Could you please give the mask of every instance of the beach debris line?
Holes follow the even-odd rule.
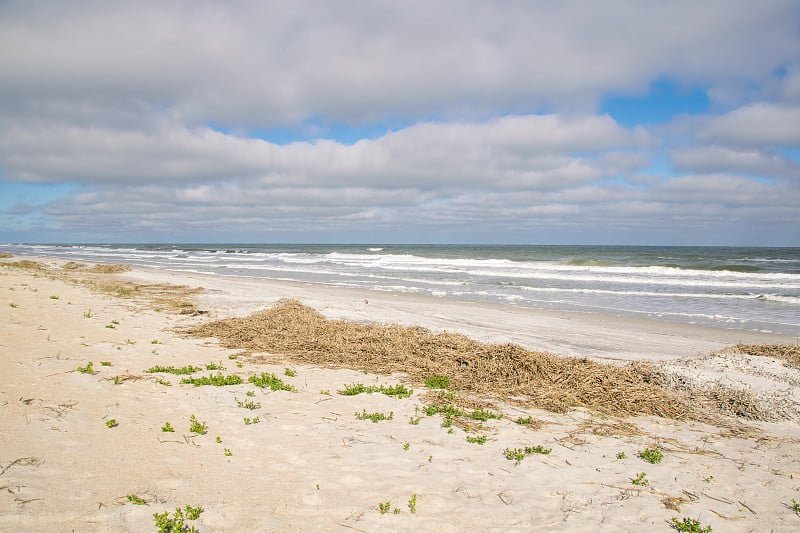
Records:
[[[241,318],[231,318],[206,323],[189,329],[187,333],[199,337],[216,337],[224,347],[285,356],[295,362],[339,368],[363,369],[378,374],[406,373],[413,382],[423,383],[431,376],[446,377],[449,391],[479,395],[562,413],[574,407],[584,407],[604,413],[622,416],[644,414],[683,419],[691,410],[687,393],[665,389],[651,379],[657,373],[640,362],[621,367],[583,359],[527,350],[515,344],[485,344],[459,334],[432,332],[426,328],[379,324],[366,324],[330,319],[295,300],[283,299],[269,309]]]

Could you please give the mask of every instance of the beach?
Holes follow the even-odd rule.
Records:
[[[142,267],[92,270],[93,264],[67,266],[64,258],[16,257],[0,259],[0,366],[0,530],[107,531],[156,531],[153,514],[203,507],[197,519],[186,523],[204,531],[670,531],[675,521],[694,520],[717,531],[791,531],[800,527],[795,501],[800,499],[799,369],[777,359],[727,350],[736,345],[797,345],[796,336],[574,311],[526,308],[395,291],[379,291],[295,281],[233,277]],[[720,411],[706,417],[623,416],[590,407],[548,410],[492,394],[468,398],[485,417],[427,415],[430,388],[406,373],[314,363],[291,354],[229,347],[215,338],[187,334],[189,330],[224,319],[248,317],[289,299],[318,312],[326,319],[363,325],[388,324],[463,335],[482,343],[520,347],[618,368],[632,362],[649,363],[694,385],[717,384],[728,390],[746,390],[754,416],[747,418]],[[181,384],[182,379],[219,375],[241,377],[241,383],[221,386]],[[292,390],[258,385],[265,373]],[[187,375],[145,370],[200,367]],[[408,397],[384,392],[400,384],[414,392]],[[373,393],[339,394],[357,383]],[[205,430],[190,431],[193,417]]]

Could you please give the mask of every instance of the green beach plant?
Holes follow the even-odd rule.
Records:
[[[701,523],[698,520],[686,517],[685,517],[680,521],[676,518],[671,518],[671,527],[677,531],[689,533],[712,533],[712,529],[711,526],[703,527]]]
[[[235,400],[240,408],[245,408],[251,410],[255,410],[261,408],[261,406],[260,402],[256,402],[254,403],[253,401],[249,400],[243,402],[235,398]]]
[[[224,365],[223,367],[220,361],[217,365],[217,363],[212,362],[210,363],[205,364],[205,369],[208,370],[225,370],[225,369]]]
[[[286,368],[284,374],[285,376],[290,377],[295,377],[296,375],[296,371],[292,370],[293,369]]]
[[[156,365],[152,367],[143,371],[145,373],[168,373],[178,375],[187,375],[202,370],[202,368],[189,365],[182,367],[177,368],[173,366],[164,366]]]
[[[102,361],[100,362],[101,366],[109,367],[112,366],[111,362],[109,361]]]
[[[232,456],[232,453],[230,449],[228,448],[224,448],[224,455],[227,456]]]
[[[618,452],[616,456],[617,459],[622,460],[626,459],[627,457],[625,453],[626,452]]]
[[[93,362],[89,361],[84,367],[80,367],[82,366],[77,367],[77,371],[78,371],[85,374],[92,374],[94,373],[93,366]]]
[[[445,375],[438,375],[434,374],[425,378],[424,383],[425,387],[433,389],[445,389],[449,386],[450,382],[450,378]]]
[[[535,454],[542,454],[546,455],[551,453],[552,449],[546,448],[540,445],[534,446],[527,446],[523,448],[505,448],[503,451],[505,457],[510,460],[521,461],[528,455]]]
[[[646,474],[645,472],[641,472],[634,478],[630,480],[632,484],[639,486],[645,486],[649,485],[649,481],[646,478]]]
[[[527,416],[529,417],[518,417],[516,421],[517,424],[522,425],[530,425],[534,422],[531,416]]]
[[[196,520],[203,511],[202,507],[193,508],[186,504],[185,509],[177,508],[171,517],[168,511],[160,514],[158,512],[153,514],[155,524],[158,529],[159,533],[197,533],[197,529],[193,525],[191,526],[186,523],[186,520]]]
[[[162,432],[174,432],[174,429],[168,421],[167,421],[161,429]]]
[[[147,505],[146,501],[135,494],[128,494],[126,497],[128,501],[134,504],[135,505]]]
[[[379,412],[372,413],[368,413],[363,409],[361,413],[356,412],[355,417],[359,420],[370,420],[374,423],[381,421],[393,419],[393,412],[391,412],[387,415],[383,413]]]
[[[291,385],[285,383],[273,374],[269,374],[263,371],[260,375],[253,375],[248,378],[248,382],[249,382],[261,388],[269,388],[274,391],[282,390],[296,392],[296,389]]]
[[[202,386],[206,385],[217,386],[224,386],[237,385],[243,383],[243,381],[241,377],[237,375],[231,375],[225,376],[221,373],[214,375],[213,374],[196,378],[188,377],[181,379],[181,384],[191,384],[195,386]]]
[[[201,435],[206,433],[207,429],[206,421],[201,423],[196,417],[193,413],[190,418],[190,422],[189,431],[193,433]]]
[[[417,495],[416,493],[412,493],[408,503],[409,509],[412,514],[416,513],[416,507]]]
[[[639,457],[643,460],[649,463],[654,464],[660,463],[663,459],[663,454],[659,446],[654,447],[656,448],[648,448],[638,453]]]
[[[388,502],[379,502],[378,506],[380,514],[385,514],[390,511],[391,507],[391,501],[386,501]]]
[[[367,386],[361,383],[353,383],[355,384],[345,385],[343,389],[337,391],[338,394],[348,396],[352,396],[364,393],[370,394],[378,392],[390,396],[395,396],[399,398],[405,398],[409,397],[413,394],[413,390],[408,389],[402,384],[388,387],[383,385],[379,386]]]
[[[468,436],[466,437],[466,441],[469,443],[473,443],[481,445],[485,444],[487,440],[487,437],[482,435],[483,436],[478,436],[474,437]]]
[[[118,426],[118,424],[116,420],[114,419],[110,419],[106,421],[105,424],[107,427],[108,428],[113,428]]]

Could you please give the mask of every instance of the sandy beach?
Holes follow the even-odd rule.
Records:
[[[0,258],[0,531],[158,531],[153,514],[203,507],[197,519],[185,522],[202,531],[672,531],[675,521],[693,520],[716,531],[797,531],[800,527],[800,457],[800,368],[780,359],[728,350],[737,343],[796,345],[796,337],[582,313],[553,312],[414,295],[265,280],[229,278],[145,269],[106,273],[45,258]],[[581,406],[558,412],[498,398],[473,398],[483,411],[503,418],[461,416],[451,425],[443,414],[426,415],[430,389],[408,375],[301,362],[290,354],[226,347],[214,337],[189,336],[186,331],[221,319],[247,317],[289,297],[331,319],[366,324],[394,324],[465,335],[483,343],[504,344],[620,367],[634,361],[654,364],[677,383],[747,392],[750,419],[721,411],[706,419],[616,415]],[[221,386],[181,384],[182,379],[219,375],[240,377],[241,383]],[[275,390],[250,377],[272,375],[290,390]],[[338,392],[358,383],[374,392],[346,396]],[[400,384],[414,392],[409,396],[380,393]],[[200,367],[187,375],[147,370]],[[19,259],[32,259],[40,264],[20,269]],[[191,417],[206,429],[191,432]]]

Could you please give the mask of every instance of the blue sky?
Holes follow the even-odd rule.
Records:
[[[247,1],[105,2],[79,0],[72,2],[0,2],[0,242],[425,242],[440,243],[800,245],[800,33],[800,1],[548,2],[417,2],[345,1],[336,3]]]

